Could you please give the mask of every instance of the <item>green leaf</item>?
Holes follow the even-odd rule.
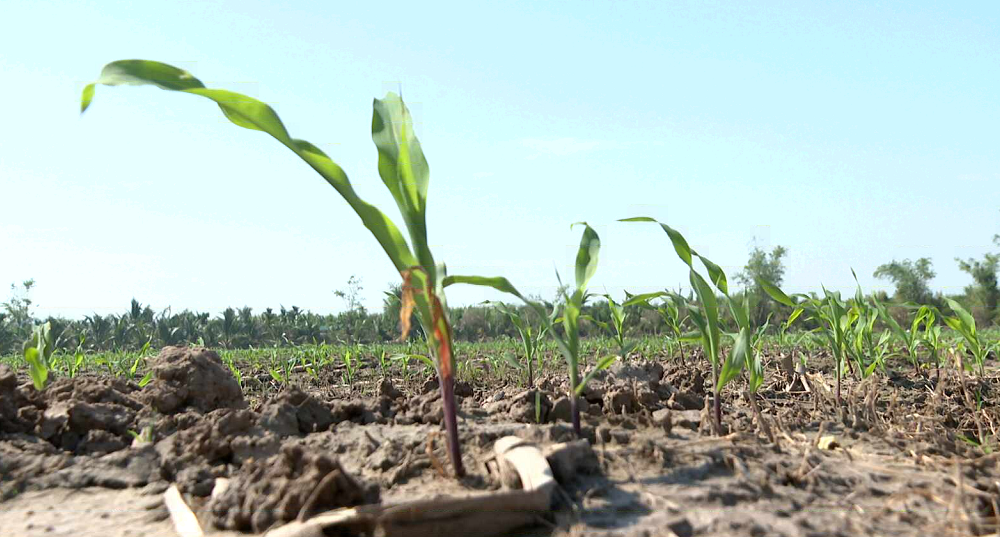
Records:
[[[198,95],[214,101],[229,120],[238,126],[267,133],[291,150],[325,179],[348,203],[375,237],[400,273],[420,263],[412,253],[405,239],[393,222],[382,212],[359,197],[343,170],[318,148],[307,141],[291,138],[280,119],[270,106],[251,97],[224,90],[208,89],[198,80],[185,71],[163,63],[144,60],[124,60],[108,64],[95,84],[108,85],[153,85],[165,90],[178,91]],[[83,111],[88,110],[94,95],[94,88],[89,86],[84,89],[81,105]],[[435,270],[431,264],[426,270]]]
[[[90,104],[93,98],[95,91],[96,84],[92,83],[86,85],[84,89],[82,94],[81,105],[81,114],[86,111]]]
[[[596,272],[600,247],[600,240],[598,234],[585,222],[580,222],[573,225],[583,225],[585,229],[582,236],[576,259],[576,275],[577,291],[586,292],[587,284]]]
[[[510,294],[519,298],[527,303],[532,304],[527,300],[521,294],[511,283],[507,278],[501,277],[490,277],[459,275],[448,275],[443,280],[444,288],[454,284],[465,284],[486,287],[490,287],[499,291]]]
[[[617,355],[609,355],[599,360],[595,366],[580,382],[575,388],[574,391],[575,395],[579,396],[589,382],[595,376],[597,372],[608,369],[618,357]]]
[[[140,388],[144,387],[152,381],[153,377],[153,371],[148,371],[139,382],[138,384]],[[238,369],[237,372],[238,374]]]
[[[728,285],[726,276],[722,269],[717,265],[705,258],[699,255],[699,257],[706,268],[708,272],[710,281],[724,294],[728,296]]]
[[[716,391],[720,391],[729,382],[738,376],[748,359],[750,334],[748,329],[745,328],[740,330],[734,341],[734,345],[722,366],[716,387]]]
[[[664,291],[655,292],[636,295],[628,295],[626,300],[622,305],[622,307],[626,307],[636,305],[648,304],[653,299],[669,295],[669,293]]]
[[[790,326],[804,311],[804,307],[797,307],[792,313],[789,317],[785,324],[786,328]]]
[[[702,276],[693,269],[690,269],[690,281],[699,299],[703,317],[703,335],[706,339],[706,353],[713,364],[718,363],[718,355],[720,338],[717,300],[714,292]]]
[[[404,218],[418,258],[425,269],[436,266],[427,243],[426,216],[426,201],[429,184],[429,167],[413,128],[412,118],[401,97],[391,92],[382,100],[374,99],[373,110],[372,137],[378,151],[378,169],[383,181],[392,194]]]
[[[749,307],[749,293],[744,293],[742,302],[730,298],[728,301],[729,303],[730,309],[739,327],[749,329],[750,308]]]
[[[659,224],[667,234],[671,241],[677,254],[689,267],[693,268],[692,251],[685,238],[680,233],[669,226],[649,217],[634,217],[618,220],[622,222],[651,222]]]
[[[23,353],[24,357],[29,366],[29,376],[32,380],[35,389],[38,391],[44,390],[48,376],[48,370],[42,362],[39,351],[35,346],[25,347]]]
[[[966,309],[953,299],[948,298],[946,300],[949,306],[958,316],[967,333],[974,337],[976,334],[976,323],[974,318]]]
[[[762,288],[771,298],[780,303],[787,306],[794,307],[795,303],[780,289],[770,282],[764,279],[757,279],[758,283]]]

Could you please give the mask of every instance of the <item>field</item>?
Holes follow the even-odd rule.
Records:
[[[975,281],[958,296],[931,292],[931,259],[894,261],[877,267],[872,276],[893,281],[895,294],[863,292],[859,279],[853,297],[821,286],[822,293],[786,294],[782,289],[784,247],[755,251],[732,283],[722,267],[698,253],[677,229],[646,216],[630,216],[613,223],[649,232],[651,248],[672,249],[689,275],[685,288],[619,296],[593,292],[602,240],[586,221],[570,225],[581,233],[571,280],[560,277],[554,300],[525,295],[503,275],[452,274],[432,252],[427,223],[429,168],[402,95],[390,92],[373,102],[371,136],[378,153],[378,171],[404,226],[359,196],[346,172],[315,144],[293,137],[270,105],[248,96],[209,87],[184,70],[152,60],[112,61],[82,93],[81,113],[91,106],[97,86],[150,85],[211,100],[234,125],[268,134],[329,183],[374,238],[400,278],[385,294],[382,313],[369,313],[359,303],[360,280],[350,279],[348,291],[336,291],[349,307],[337,316],[290,310],[225,309],[219,318],[191,311],[155,313],[134,299],[130,313],[72,320],[33,317],[29,279],[0,316],[0,409],[0,532],[18,535],[184,535],[249,533],[301,537],[324,535],[679,535],[1000,535],[1000,459],[998,452],[999,253],[957,262]],[[445,290],[452,285],[483,287],[511,301],[449,308]],[[648,247],[629,253],[638,260]]]
[[[0,526],[13,535],[170,535],[174,530],[159,497],[174,482],[212,531],[258,531],[297,516],[295,497],[316,488],[336,460],[357,488],[325,497],[315,510],[380,500],[384,503],[431,496],[485,493],[501,486],[484,465],[497,439],[510,434],[544,446],[573,440],[564,367],[555,349],[545,343],[533,390],[508,356],[518,351],[518,341],[458,344],[457,401],[466,477],[452,478],[442,430],[442,406],[434,369],[413,355],[416,346],[307,346],[214,353],[179,349],[87,355],[75,378],[55,378],[42,393],[34,390],[21,358],[7,357],[0,373],[0,471],[3,475]],[[885,372],[860,379],[845,375],[840,409],[835,402],[833,360],[823,341],[807,334],[791,344],[769,337],[760,345],[768,377],[753,398],[746,389],[746,374],[727,385],[722,394],[723,430],[712,434],[710,365],[697,345],[666,346],[658,339],[642,339],[630,355],[594,376],[581,398],[582,433],[594,449],[569,475],[558,475],[560,491],[551,512],[515,533],[545,535],[666,535],[749,535],[955,535],[996,533],[998,460],[994,451],[998,380],[994,359],[982,374],[971,374],[945,361],[941,368],[914,368],[900,357],[887,361]],[[608,338],[583,341],[585,370],[618,343]],[[231,477],[230,493],[210,502],[206,499],[217,477]],[[791,356],[805,367],[785,369]]]

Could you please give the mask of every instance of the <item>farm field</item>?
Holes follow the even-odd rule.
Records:
[[[194,506],[202,506],[206,527],[258,532],[297,515],[289,498],[315,488],[325,475],[323,458],[336,459],[358,486],[313,507],[318,510],[380,499],[385,503],[439,494],[483,493],[500,487],[483,465],[497,439],[510,434],[544,446],[574,440],[567,403],[567,380],[554,350],[543,345],[534,388],[526,385],[525,373],[497,355],[517,349],[515,341],[459,345],[461,365],[455,390],[466,477],[452,478],[441,430],[442,408],[434,371],[419,360],[401,360],[410,346],[355,347],[353,366],[342,360],[347,347],[321,346],[214,352],[173,346],[158,352],[91,354],[75,378],[57,378],[39,394],[15,357],[3,358],[0,469],[4,476],[0,526],[18,535],[168,535],[174,532],[159,496],[174,482]],[[671,531],[679,535],[922,535],[931,530],[942,535],[993,534],[996,529],[997,459],[989,444],[976,445],[981,433],[996,438],[998,376],[994,359],[980,376],[951,367],[914,369],[904,360],[892,359],[883,373],[861,380],[845,375],[841,411],[835,404],[833,359],[817,339],[807,337],[788,348],[772,340],[762,346],[768,376],[755,397],[760,417],[751,409],[743,377],[725,387],[722,398],[723,430],[713,435],[710,414],[711,372],[700,348],[692,345],[670,352],[657,340],[642,340],[637,351],[594,376],[581,396],[582,432],[594,449],[572,475],[560,476],[561,494],[549,515],[515,534],[562,535],[655,535]],[[215,478],[227,477],[244,487],[242,494],[207,502]],[[616,342],[585,339],[587,367]],[[805,358],[805,368],[784,370],[788,357]],[[262,476],[272,480],[272,488],[254,485]],[[242,502],[256,494],[254,511]],[[263,469],[253,461],[273,461]]]
[[[135,52],[177,59],[217,40],[217,59],[192,64],[207,82],[177,65],[142,59],[111,60],[91,82],[76,83],[80,116],[72,128],[42,118],[64,94],[46,94],[45,105],[9,107],[35,129],[7,129],[13,196],[0,227],[3,278],[17,281],[0,307],[0,536],[519,536],[1000,536],[1000,244],[992,189],[997,167],[989,100],[987,51],[997,50],[985,16],[883,13],[860,25],[858,9],[801,17],[792,10],[692,6],[656,17],[634,11],[631,25],[614,21],[625,5],[563,9],[584,26],[560,26],[542,7],[513,10],[537,28],[506,24],[498,14],[474,13],[461,25],[407,4],[350,19],[347,4],[270,17],[220,7],[228,22],[200,32],[176,31],[207,19],[200,15],[167,22],[182,6],[140,17],[171,29],[160,48],[141,45],[160,33],[135,21],[100,19],[116,30],[75,34],[79,48],[23,60],[16,88],[64,87],[78,72],[42,82],[39,67],[103,56],[135,41]],[[355,80],[382,80],[384,95],[359,112]],[[441,155],[441,195],[429,200],[430,170],[424,146]],[[417,99],[408,102],[391,74],[415,82]],[[311,25],[338,44],[306,41]],[[771,43],[756,52],[746,30]],[[369,139],[363,151],[342,124]],[[387,286],[365,292],[360,275]],[[131,307],[120,315],[107,305],[130,299]]]

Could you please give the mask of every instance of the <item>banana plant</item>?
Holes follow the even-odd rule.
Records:
[[[293,152],[332,186],[355,212],[383,249],[402,279],[401,323],[404,337],[411,327],[411,316],[415,311],[435,362],[440,382],[449,450],[456,476],[464,476],[458,435],[454,391],[455,358],[444,288],[447,278],[445,266],[436,261],[429,248],[426,220],[429,167],[413,128],[412,118],[401,97],[393,92],[373,101],[372,138],[378,151],[378,172],[384,184],[391,194],[401,214],[409,236],[409,242],[390,218],[358,195],[343,169],[312,143],[291,136],[276,113],[269,105],[250,97],[226,90],[209,88],[188,72],[165,63],[143,60],[122,60],[106,65],[97,81],[86,86],[82,92],[81,113],[85,112],[92,103],[97,85],[151,85],[166,90],[196,95],[214,101],[228,120],[238,126],[266,133]],[[466,277],[471,283],[494,286],[510,285],[505,279]]]

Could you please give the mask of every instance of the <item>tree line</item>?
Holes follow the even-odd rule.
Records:
[[[336,314],[318,314],[292,306],[255,312],[251,307],[227,308],[215,317],[205,312],[158,310],[133,298],[128,310],[121,314],[92,314],[76,320],[54,317],[35,319],[32,310],[31,290],[36,285],[32,279],[11,287],[11,296],[0,308],[0,354],[16,354],[36,323],[50,321],[59,348],[95,351],[136,350],[148,344],[153,347],[184,344],[195,344],[224,348],[270,347],[325,343],[385,343],[400,339],[401,285],[390,284],[379,311],[370,311],[361,304],[362,280],[352,275],[345,289],[333,292],[345,303],[345,310]],[[908,313],[906,303],[933,305],[943,309],[946,296],[930,291],[929,282],[935,275],[931,259],[921,258],[915,261],[907,259],[881,264],[874,272],[874,276],[891,282],[895,288],[892,298],[882,291],[877,293],[879,300],[896,305],[895,313],[904,318]],[[757,282],[762,279],[779,285],[783,282],[787,249],[778,245],[769,251],[754,246],[745,267],[736,277],[746,293],[751,293],[752,313],[758,326],[769,320],[773,327],[789,316],[788,309],[766,298],[766,294]],[[987,327],[1000,320],[998,278],[1000,253],[988,253],[981,259],[956,259],[960,269],[969,274],[973,281],[961,295],[950,296],[971,310],[980,326]],[[517,330],[507,315],[488,305],[473,305],[450,309],[455,340],[478,341],[517,336]],[[669,333],[670,327],[660,312],[631,305],[627,309],[625,328],[631,336],[653,336]],[[611,322],[611,311],[606,300],[594,300],[585,308],[581,331],[583,337],[600,335]],[[674,320],[682,323],[687,318],[686,305],[694,300],[688,293]],[[511,306],[530,318],[535,313],[522,306]],[[422,338],[418,327],[408,337]],[[993,242],[1000,247],[1000,235],[996,235]],[[801,328],[810,329],[809,323],[801,323]]]

